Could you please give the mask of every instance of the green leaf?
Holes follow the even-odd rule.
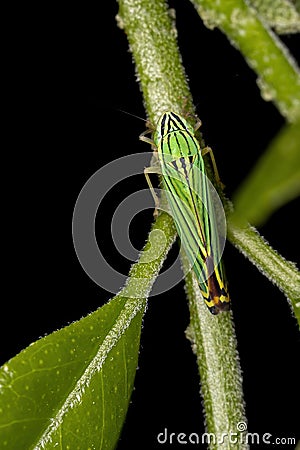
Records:
[[[111,449],[115,447],[123,424],[132,390],[137,363],[142,318],[145,307],[145,299],[129,298],[117,296],[104,306],[88,316],[35,342],[3,366],[0,373],[0,449],[6,449],[77,449],[100,448]]]
[[[139,261],[132,266],[126,284],[120,293],[107,304],[85,318],[36,342],[27,348],[0,369],[0,448],[13,450],[30,449],[86,449],[93,448],[109,450],[115,448],[126,413],[132,389],[137,362],[142,318],[150,291],[176,235],[173,220],[169,215],[162,213],[153,225],[146,244],[140,255]]]
[[[291,125],[288,125],[282,130],[259,160],[252,172],[243,183],[234,197],[234,202],[236,215],[245,218],[251,223],[255,225],[261,225],[275,210],[300,194],[300,120]]]

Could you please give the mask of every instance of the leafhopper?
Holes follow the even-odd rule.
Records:
[[[214,314],[229,310],[230,301],[225,273],[221,257],[221,247],[218,233],[216,213],[213,200],[211,196],[210,182],[207,177],[203,157],[207,149],[201,150],[199,143],[195,136],[195,129],[179,114],[168,111],[161,116],[154,134],[153,141],[142,136],[141,139],[154,144],[159,165],[145,169],[145,175],[157,205],[158,201],[149,178],[149,173],[161,173],[163,188],[166,193],[168,202],[182,245],[196,276],[204,300],[210,312]],[[211,155],[214,168],[216,168],[213,156]]]

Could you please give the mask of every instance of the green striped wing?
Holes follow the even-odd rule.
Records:
[[[221,260],[220,243],[216,223],[216,215],[208,179],[205,174],[204,163],[199,145],[194,135],[194,130],[185,120],[175,113],[169,112],[163,115],[158,125],[157,146],[163,178],[163,184],[178,233],[181,239],[181,243],[187,255],[198,280],[203,297],[210,311],[215,314],[223,310],[227,310],[229,306],[229,298],[223,266]]]

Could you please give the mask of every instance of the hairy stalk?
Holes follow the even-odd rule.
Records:
[[[292,311],[296,318],[300,328],[300,274],[295,265],[291,262],[286,260],[273,249],[259,234],[255,229],[248,224],[241,225],[239,219],[234,216],[228,216],[228,239],[271,281],[284,293],[289,301]]]
[[[167,110],[173,110],[177,112],[194,114],[194,110],[179,52],[177,47],[175,26],[163,0],[158,0],[151,2],[144,0],[119,0],[120,8],[118,18],[119,23],[126,33],[134,59],[138,76],[143,94],[146,108],[151,122],[156,123],[161,114]],[[191,323],[188,335],[193,342],[202,383],[202,393],[204,400],[206,423],[208,432],[237,432],[237,422],[245,422],[243,397],[241,385],[240,367],[237,355],[234,330],[230,314],[223,314],[217,319],[207,312],[203,314],[202,305],[199,307],[201,296],[197,283],[187,283],[187,292],[190,308]],[[203,353],[205,342],[214,342],[214,352],[207,351]],[[217,448],[245,448],[239,444],[235,447],[225,442]],[[221,335],[225,335],[229,338],[220,345],[216,345]],[[182,263],[185,269],[188,263],[184,257]],[[222,366],[226,358],[226,367]]]
[[[281,34],[288,33],[296,33],[300,31],[300,16],[294,4],[288,0],[250,0],[250,4],[255,8],[263,20],[267,22],[269,26],[275,29],[277,33]]]
[[[290,122],[294,122],[300,115],[300,78],[299,69],[288,50],[278,38],[259,17],[254,9],[249,6],[244,0],[217,1],[213,0],[191,0],[206,25],[210,28],[218,27],[226,34],[233,45],[238,48],[245,58],[249,65],[258,75],[257,83],[261,91],[262,97],[267,101],[273,101],[283,116]]]

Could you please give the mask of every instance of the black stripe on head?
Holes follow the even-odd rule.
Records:
[[[170,115],[171,119],[172,123],[173,121],[173,127],[175,123],[178,130],[182,129],[186,130],[186,125],[182,122],[181,118],[177,114],[172,112]],[[177,125],[179,124],[180,126]]]
[[[166,116],[168,115],[164,114],[162,118],[161,125],[161,135],[164,136],[165,132],[165,128]]]

